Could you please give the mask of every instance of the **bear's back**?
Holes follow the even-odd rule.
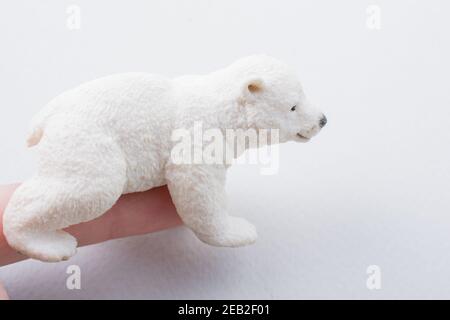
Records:
[[[172,84],[169,79],[156,75],[144,73],[124,73],[109,76],[93,80],[82,84],[74,88],[64,92],[53,99],[48,104],[42,111],[38,113],[33,121],[34,125],[43,124],[58,115],[58,121],[64,121],[64,118],[71,122],[82,121],[86,123],[93,121],[98,124],[105,124],[128,119],[141,117],[146,113],[158,114],[159,110],[167,103],[168,92]]]

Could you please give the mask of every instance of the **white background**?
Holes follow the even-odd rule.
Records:
[[[201,244],[187,229],[180,228],[146,236],[124,239],[82,249],[76,257],[67,263],[51,264],[29,261],[0,268],[0,278],[6,285],[12,298],[60,298],[217,299],[384,298],[450,298],[450,151],[450,45],[450,3],[446,1],[317,0],[313,1],[210,0],[172,1],[16,1],[2,2],[0,13],[0,183],[22,181],[31,175],[35,167],[33,156],[24,146],[28,123],[32,116],[54,96],[84,81],[117,72],[144,71],[168,75],[210,72],[248,54],[267,53],[287,62],[298,72],[309,98],[325,111],[329,122],[321,134],[308,144],[287,143],[281,147],[279,173],[271,176],[260,175],[258,166],[238,166],[231,169],[227,186],[233,214],[246,217],[257,226],[260,238],[254,246],[238,249],[218,249]],[[65,286],[66,269],[69,264],[78,264],[82,271],[82,290],[68,291]],[[370,264],[381,267],[382,285],[381,290],[368,290],[366,269]],[[72,3],[81,7],[81,30],[68,30],[66,9]],[[371,30],[366,25],[368,6],[375,4],[381,9],[381,30]]]

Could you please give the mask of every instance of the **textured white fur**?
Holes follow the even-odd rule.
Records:
[[[12,247],[30,257],[45,261],[64,261],[76,253],[77,239],[60,229],[96,218],[110,209],[122,194],[144,191],[167,184],[180,217],[199,239],[211,245],[236,247],[253,243],[257,237],[255,227],[246,220],[228,215],[224,190],[227,165],[177,164],[171,163],[170,152],[174,143],[170,137],[175,128],[192,128],[195,121],[202,121],[204,128],[235,129],[280,129],[280,142],[293,141],[305,142],[320,130],[319,121],[323,115],[306,101],[299,82],[286,65],[271,57],[259,55],[241,59],[228,67],[207,75],[178,77],[174,79],[143,73],[119,74],[91,81],[56,97],[34,118],[28,142],[29,146],[36,146],[39,161],[37,173],[19,187],[12,197],[4,213],[4,234]],[[295,104],[296,110],[290,111]]]

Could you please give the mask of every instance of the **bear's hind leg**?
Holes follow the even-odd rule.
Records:
[[[114,141],[102,132],[87,128],[81,129],[77,127],[73,128],[69,126],[57,127],[46,126],[47,135],[38,146],[39,161],[38,174],[22,184],[13,195],[4,213],[3,221],[4,233],[10,246],[28,256],[40,260],[53,262],[65,260],[75,254],[77,242],[75,238],[61,229],[76,224],[95,219],[111,208],[123,192],[127,181],[126,170],[126,160],[121,156],[122,151]]]
[[[68,259],[76,253],[77,240],[62,229],[72,225],[91,220],[101,215],[111,208],[120,196],[123,190],[123,183],[117,183],[117,174],[111,181],[107,177],[101,178],[102,181],[77,178],[55,179],[47,177],[36,176],[22,184],[16,191],[10,201],[4,213],[4,233],[10,246],[22,253],[32,258],[44,261],[55,262]]]

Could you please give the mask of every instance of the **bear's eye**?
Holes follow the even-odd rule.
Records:
[[[294,111],[295,111],[297,106],[295,105],[289,110]]]

